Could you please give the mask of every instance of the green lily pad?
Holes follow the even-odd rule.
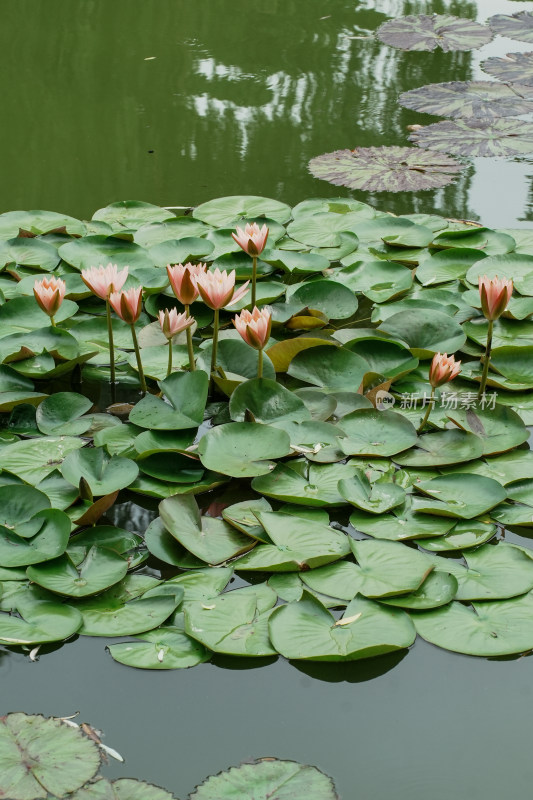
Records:
[[[458,155],[491,157],[524,155],[533,151],[533,123],[515,119],[498,118],[494,120],[467,118],[434,123],[410,134],[410,139],[420,147],[429,149],[433,152],[451,152]],[[521,82],[526,83],[525,77]]]
[[[125,228],[137,228],[144,224],[169,221],[174,219],[173,212],[155,205],[149,203],[138,201],[129,200],[127,201],[121,201],[110,204],[103,208],[97,210],[93,215],[92,219],[105,222],[110,225]]]
[[[489,18],[488,23],[494,32],[503,36],[522,41],[533,43],[533,13],[530,11],[521,11],[511,15],[501,14],[497,14]]]
[[[290,451],[290,441],[285,431],[270,426],[251,423],[237,422],[218,426],[208,431],[199,441],[198,450],[203,465],[209,469],[234,477],[250,477],[267,474],[272,470],[271,460],[288,455]]]
[[[33,515],[31,522],[31,535],[27,537],[19,535],[8,527],[0,527],[0,566],[7,567],[15,567],[35,564],[53,559],[63,554],[67,546],[71,528],[68,516],[62,511],[50,508],[46,508]]]
[[[314,177],[326,180],[333,184],[369,192],[384,191],[394,192],[415,191],[439,188],[448,185],[462,168],[459,162],[449,156],[430,154],[408,147],[384,146],[338,150],[315,157],[309,161],[308,169]],[[288,231],[292,234],[292,223]]]
[[[155,594],[148,596],[146,591],[143,596],[124,602],[123,598],[114,594],[114,589],[109,589],[96,597],[79,600],[74,607],[82,615],[82,623],[79,634],[89,636],[127,636],[146,632],[155,629],[167,620],[181,602],[183,590],[178,587],[174,587],[174,592],[166,594]]]
[[[359,510],[351,513],[350,523],[356,530],[378,539],[384,539],[394,541],[400,541],[414,539],[426,541],[429,536],[433,542],[433,537],[442,537],[452,529],[454,521],[443,517],[431,516],[412,512],[410,506],[406,504],[405,508],[396,509],[391,513],[378,516]]]
[[[88,269],[92,266],[105,265],[109,263],[116,264],[120,270],[127,265],[131,271],[137,268],[144,268],[155,269],[152,261],[147,251],[135,243],[114,236],[96,235],[91,235],[82,238],[73,240],[61,246],[58,251],[60,257],[66,262],[78,270]]]
[[[230,800],[237,797],[241,800],[289,800],[299,797],[304,797],[308,800],[338,800],[332,780],[314,767],[302,765],[292,761],[283,761],[270,758],[232,768],[215,776],[210,777],[191,794],[189,800]]]
[[[347,607],[342,619],[336,621],[333,615],[311,594],[305,592],[300,601],[277,608],[271,615],[269,625],[270,637],[275,649],[288,659],[319,661],[348,661],[380,655],[410,646],[415,638],[415,628],[406,613],[398,609],[386,608],[380,604],[362,597],[355,598]]]
[[[533,604],[531,593],[513,599],[502,601],[474,603],[471,609],[456,601],[439,609],[417,613],[413,617],[417,632],[424,639],[444,649],[476,656],[491,657],[510,655],[531,650],[533,646]]]
[[[155,453],[166,452],[184,452],[193,443],[195,436],[195,431],[189,430],[176,431],[166,430],[147,430],[137,434],[134,440],[135,449],[140,457],[146,457]]]
[[[218,227],[232,226],[235,222],[240,225],[242,219],[265,217],[270,218],[283,225],[291,216],[290,206],[273,199],[257,196],[237,195],[214,199],[200,205],[195,208],[192,216],[196,219]]]
[[[208,376],[201,369],[193,372],[174,373],[159,384],[163,393],[169,402],[153,395],[147,395],[138,402],[132,410],[129,417],[130,422],[142,428],[161,430],[179,430],[198,427],[203,420],[203,414],[207,398],[208,384]]]
[[[107,548],[92,546],[82,563],[75,565],[67,554],[46,563],[28,567],[27,573],[30,580],[48,590],[58,594],[73,597],[83,597],[96,594],[110,587],[124,578],[128,569],[128,562],[117,553]]]
[[[475,519],[473,520],[459,522],[445,535],[429,539],[421,538],[417,539],[417,544],[424,549],[434,552],[449,552],[468,549],[482,545],[491,539],[497,532],[497,528],[494,524]]]
[[[446,412],[449,419],[462,429],[474,433],[482,439],[484,447],[483,455],[491,455],[501,453],[516,447],[528,440],[528,431],[518,414],[508,407],[497,404],[493,409],[457,409]]]
[[[415,592],[397,597],[384,598],[380,600],[387,605],[401,608],[417,610],[422,610],[439,607],[450,603],[454,598],[456,594],[458,586],[457,580],[453,575],[440,571],[434,570]]]
[[[77,567],[85,559],[93,546],[101,547],[127,557],[128,563],[128,568],[136,564],[137,559],[132,555],[132,551],[138,551],[143,542],[143,538],[137,534],[120,528],[108,525],[94,525],[69,539],[67,553]]]
[[[262,255],[262,259],[273,266],[289,274],[303,275],[307,274],[323,272],[328,269],[330,265],[329,260],[322,255],[304,252],[294,252],[283,250],[273,249]],[[260,289],[260,285],[256,288]]]
[[[256,543],[254,539],[240,532],[223,520],[206,516],[201,516],[195,499],[191,496],[179,496],[175,495],[162,501],[159,507],[162,522],[168,532],[192,554],[206,563],[213,564],[220,564],[251,549]]]
[[[374,302],[385,302],[399,295],[408,291],[412,284],[413,278],[412,272],[401,265],[393,262],[381,261],[356,261],[355,263],[340,270],[332,276],[332,280],[338,280],[355,292],[360,292]]]
[[[453,280],[464,278],[468,270],[474,263],[480,263],[486,255],[467,247],[452,247],[434,253],[421,260],[416,271],[416,279],[424,286],[432,286],[443,283],[448,283]]]
[[[359,540],[350,539],[350,545],[357,561],[357,565],[346,562],[321,568],[301,575],[302,579],[311,589],[333,597],[337,596],[346,600],[351,600],[358,594],[371,598],[382,598],[416,591],[427,577],[434,567],[427,556],[399,542],[373,539]]]
[[[491,366],[511,382],[518,384],[525,384],[533,386],[533,347],[529,346],[524,347],[508,346],[495,348],[491,353]]]
[[[343,452],[348,455],[369,456],[390,456],[409,448],[417,441],[416,431],[411,422],[402,415],[389,410],[381,411],[374,409],[361,409],[344,416],[341,422],[342,430],[347,436],[339,441]]]
[[[444,466],[478,458],[483,454],[484,443],[481,437],[469,432],[456,430],[444,430],[423,434],[418,437],[413,448],[394,457],[394,461],[401,466],[420,467],[427,467]]]
[[[313,464],[303,459],[286,463],[278,463],[273,471],[255,478],[252,482],[252,488],[259,493],[282,501],[314,507],[346,505],[346,502],[339,492],[338,484],[341,479],[351,477],[357,469],[357,465],[345,464]]]
[[[487,544],[465,555],[468,568],[458,576],[459,588],[456,596],[458,600],[465,601],[494,600],[510,598],[529,592],[533,587],[533,559],[521,548],[505,543],[500,543],[496,546]]]
[[[330,389],[348,389],[357,391],[365,374],[370,368],[366,361],[361,357],[342,347],[319,346],[297,353],[290,363],[288,370],[288,374],[300,380],[313,385]]]
[[[235,565],[236,569],[246,571],[292,572],[314,568],[341,558],[349,553],[349,542],[345,534],[319,522],[279,512],[257,512],[256,516],[270,538],[273,544],[260,544],[251,552],[240,558]]]
[[[20,616],[16,616],[12,613],[0,613],[0,643],[6,645],[31,645],[62,641],[67,639],[79,630],[81,623],[81,616],[77,610],[57,602],[36,600],[18,609]]]
[[[173,795],[157,786],[139,780],[123,778],[112,781],[103,778],[99,779],[83,787],[68,800],[175,800]],[[113,647],[121,648],[120,644]]]
[[[260,524],[256,515],[258,512],[271,511],[271,506],[265,498],[254,498],[252,499],[239,502],[227,507],[222,510],[222,515],[223,519],[238,530],[255,539],[264,543],[270,543],[270,537],[266,533],[264,527]]]
[[[10,713],[0,719],[0,768],[2,776],[2,793],[13,800],[36,800],[50,795],[61,797],[76,790],[94,777],[100,766],[100,754],[97,746],[77,727],[73,728],[57,719],[47,719],[40,715],[27,715],[23,713]]]
[[[235,590],[204,601],[188,603],[184,610],[186,633],[213,651],[236,656],[269,656],[277,654],[270,642],[268,634],[268,621],[271,611],[277,600],[277,594],[264,582],[258,585]]]
[[[150,669],[165,670],[192,667],[209,659],[210,655],[202,645],[178,629],[170,626],[164,626],[152,631],[147,632],[137,637],[136,641],[111,645],[107,648],[114,660],[124,665],[142,669]],[[141,798],[147,798],[144,793]]]
[[[418,358],[430,358],[437,352],[453,353],[462,347],[466,340],[465,335],[460,325],[450,316],[439,311],[426,309],[419,310],[401,311],[393,315],[380,325],[380,329],[403,341],[407,342],[413,355]]]
[[[182,574],[168,581],[169,584],[176,584],[183,588],[184,592],[183,604],[193,601],[203,600],[217,596],[224,590],[231,579],[233,574],[233,567],[208,567],[210,568],[198,569]]]
[[[456,51],[466,51],[478,48],[492,40],[492,31],[486,26],[469,19],[461,18],[448,14],[439,14],[427,15],[421,14],[405,16],[398,19],[389,20],[381,25],[376,34],[377,38],[386,44],[403,50],[414,51],[432,51],[439,47],[445,52]]]
[[[241,422],[245,420],[247,412],[252,414],[254,421],[261,423],[272,423],[282,421],[301,421],[310,419],[310,414],[303,401],[296,395],[275,381],[265,378],[255,378],[239,385],[232,394],[229,405],[230,416],[235,421]]]
[[[87,431],[91,424],[91,418],[80,419],[92,406],[92,401],[78,394],[71,392],[57,392],[44,400],[37,409],[36,416],[36,421],[42,433],[50,435],[81,435]]]
[[[444,117],[489,118],[497,118],[531,113],[533,109],[533,87],[515,85],[511,86],[489,81],[453,81],[444,83],[431,84],[410,90],[401,94],[398,101],[404,108]]]
[[[533,479],[533,451],[518,449],[500,455],[483,460],[471,462],[462,466],[460,465],[455,466],[446,471],[460,472],[462,471],[486,476],[494,479],[504,486],[509,483],[526,479]]]
[[[83,446],[84,442],[76,437],[43,437],[39,439],[31,439],[15,442],[2,448],[2,468],[16,475],[26,482],[34,485],[43,480],[60,466],[68,453]]]
[[[0,526],[4,526],[8,529],[13,530],[25,538],[31,536],[39,530],[42,525],[42,518],[38,518],[32,530],[31,521],[34,516],[43,510],[50,508],[50,501],[45,493],[27,485],[13,486],[0,486]]]
[[[79,449],[68,454],[61,466],[61,472],[64,478],[74,486],[79,486],[82,479],[89,487],[92,494],[98,496],[107,495],[130,485],[138,475],[139,469],[136,463],[130,459],[119,456],[109,456],[104,448],[98,447]]]
[[[380,514],[402,504],[405,498],[405,492],[401,487],[390,481],[379,481],[371,483],[362,470],[358,470],[351,478],[339,481],[338,489],[341,494],[351,505],[374,514]]]
[[[416,489],[431,499],[421,498],[415,498],[413,502],[413,510],[419,513],[427,513],[466,519],[472,519],[488,511],[506,498],[507,494],[504,488],[495,480],[479,475],[464,473],[452,473],[426,481],[418,481],[415,485]]]
[[[205,562],[193,555],[168,532],[163,524],[162,520],[158,517],[151,522],[145,531],[144,538],[145,544],[151,554],[156,558],[164,563],[179,567],[183,569],[194,569],[204,566]]]
[[[332,280],[314,280],[300,285],[290,296],[290,303],[301,303],[302,307],[311,308],[322,312],[329,319],[345,319],[352,316],[357,311],[357,299],[349,288]]]

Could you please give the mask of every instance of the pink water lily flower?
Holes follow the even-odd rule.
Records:
[[[33,290],[36,301],[42,310],[49,316],[53,318],[57,312],[65,296],[66,290],[66,284],[64,280],[52,276],[49,278],[45,278],[40,281],[35,281]]]
[[[207,267],[206,263],[193,264],[189,262],[184,265],[180,263],[174,266],[168,265],[166,269],[172,289],[176,297],[183,305],[188,306],[197,299],[198,295],[197,280],[198,276],[205,274]]]
[[[119,271],[117,265],[108,263],[107,266],[99,265],[98,267],[92,266],[88,269],[82,270],[81,275],[82,279],[89,289],[96,295],[104,300],[108,299],[111,293],[120,292],[128,276],[128,266]]]
[[[218,310],[234,304],[240,300],[247,293],[248,281],[235,291],[235,282],[236,274],[234,269],[228,274],[226,270],[222,271],[217,267],[214,271],[208,271],[196,277],[197,286],[202,299],[208,306],[214,310]]]
[[[186,315],[186,313],[182,313],[178,314],[177,310],[174,308],[170,310],[166,309],[159,312],[159,321],[162,331],[167,339],[171,340],[174,336],[190,327],[195,322],[194,318]]]
[[[259,255],[265,247],[269,232],[268,227],[264,224],[261,229],[256,222],[246,224],[244,230],[236,225],[236,233],[232,233],[232,236],[235,241],[248,255],[253,257]]]
[[[126,291],[118,292],[113,292],[109,297],[109,302],[119,317],[129,325],[133,325],[139,318],[142,308],[142,287],[133,287]]]
[[[433,358],[430,368],[429,375],[429,381],[432,387],[436,388],[453,379],[459,374],[461,366],[461,361],[456,361],[453,355],[449,356],[446,354],[436,353]]]
[[[255,306],[252,312],[246,309],[236,316],[233,321],[237,330],[245,342],[255,349],[262,350],[265,346],[270,336],[272,316],[271,311],[267,306],[260,310]]]
[[[483,313],[487,320],[493,321],[499,318],[506,309],[512,295],[513,289],[513,281],[506,278],[499,279],[496,275],[493,279],[486,276],[479,277],[478,282],[482,308]]]

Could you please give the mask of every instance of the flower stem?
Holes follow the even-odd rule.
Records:
[[[195,362],[193,346],[191,326],[186,329],[186,335],[188,352],[189,362],[189,367],[190,371],[195,371]],[[190,314],[190,306],[185,303],[185,313],[188,318]]]
[[[130,326],[131,330],[133,343],[136,356],[138,370],[141,390],[145,395],[147,392],[147,387],[142,365],[139,347],[135,330],[134,324]]]
[[[50,320],[51,324],[52,327],[56,327],[56,325],[55,321],[54,316],[50,316]]]
[[[257,265],[257,256],[253,256],[252,275],[251,301],[252,311],[256,304],[256,287]]]
[[[483,368],[480,386],[477,397],[478,401],[480,400],[485,392],[486,385],[489,367],[493,333],[493,320],[489,320],[488,323],[487,342],[483,363]]]
[[[116,381],[115,366],[114,343],[112,325],[111,306],[108,298],[106,300],[107,329],[108,335],[110,362],[110,383],[114,386]]]
[[[219,331],[219,309],[215,309],[214,312],[213,333],[212,346],[211,369],[210,384],[210,391],[212,391],[213,385],[213,374],[216,368],[217,364],[218,337]]]
[[[167,376],[165,377],[169,377],[172,371],[172,359],[173,355],[172,346],[172,338],[168,339],[168,359]]]
[[[433,407],[435,391],[435,387],[432,387],[430,398],[426,412],[420,426],[416,432],[421,433],[425,426],[429,418],[431,411]]]
[[[263,349],[261,348],[258,353],[258,363],[257,378],[262,378],[263,368]]]

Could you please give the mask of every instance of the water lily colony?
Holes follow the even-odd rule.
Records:
[[[110,655],[119,663],[150,670],[193,666],[219,654],[342,662],[410,648],[418,635],[446,649],[482,656],[521,653],[533,647],[533,556],[526,539],[533,524],[533,462],[526,425],[533,423],[533,243],[527,230],[500,231],[430,215],[394,216],[352,199],[308,200],[292,208],[269,198],[238,196],[212,200],[182,215],[143,202],[122,202],[100,209],[87,223],[47,211],[0,214],[1,291],[0,320],[0,508],[0,644],[24,648],[35,659],[38,648],[79,635],[124,638],[109,644]],[[129,531],[112,523],[130,516]],[[145,516],[132,513],[133,503],[147,508]]]

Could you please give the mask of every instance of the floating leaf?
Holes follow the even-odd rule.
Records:
[[[430,84],[402,93],[399,98],[400,105],[412,110],[444,117],[454,117],[497,118],[525,114],[533,112],[533,87],[503,84],[487,81],[454,81],[444,83]]]
[[[41,403],[36,412],[36,421],[40,429],[44,434],[55,435],[81,435],[87,431],[91,425],[91,418],[80,419],[93,405],[91,400],[73,392],[56,392]]]
[[[389,410],[381,411],[374,409],[359,409],[343,417],[341,423],[343,431],[347,437],[340,440],[340,446],[343,452],[348,455],[369,456],[390,456],[412,447],[417,440],[416,430],[410,421],[400,414]]]
[[[0,718],[0,758],[1,790],[4,797],[13,800],[34,800],[47,797],[48,793],[56,797],[61,797],[76,790],[94,777],[100,766],[100,753],[95,743],[85,736],[77,726],[73,728],[56,719],[46,719],[40,715],[27,715],[23,713],[12,713]]]
[[[504,452],[518,446],[528,440],[528,431],[518,414],[508,407],[495,404],[494,409],[454,409],[446,412],[448,418],[462,429],[474,433],[482,439],[484,446],[483,455],[491,455]]]
[[[247,411],[252,414],[254,420],[259,423],[273,423],[283,421],[300,421],[310,419],[310,414],[303,401],[296,395],[275,381],[265,378],[255,378],[239,385],[233,393],[230,400],[229,409],[231,418],[236,421],[245,421]]]
[[[363,471],[359,469],[352,478],[340,480],[338,487],[341,494],[348,502],[356,507],[375,514],[380,514],[404,503],[405,493],[401,487],[390,481],[378,481],[371,484]]]
[[[271,426],[237,422],[219,426],[208,431],[200,440],[198,450],[202,463],[208,468],[232,477],[252,477],[269,473],[273,467],[271,460],[290,454],[290,440],[286,432]]]
[[[312,158],[309,163],[309,170],[313,176],[347,188],[373,192],[380,191],[398,192],[427,190],[447,186],[462,169],[462,165],[450,156],[425,153],[414,148],[407,147],[387,146],[389,147],[373,147],[339,150]]]
[[[523,52],[508,53],[505,57],[499,57],[495,56],[488,59],[481,64],[482,69],[489,74],[503,82],[510,83],[516,82],[528,86],[533,86],[533,52],[521,53]]]
[[[382,598],[381,602],[388,605],[407,609],[420,610],[439,607],[447,604],[453,600],[456,594],[458,586],[457,580],[454,576],[444,572],[434,570],[415,592],[397,597]]]
[[[218,227],[232,226],[235,222],[241,225],[241,220],[262,217],[270,218],[282,224],[290,219],[291,212],[290,207],[279,201],[258,196],[237,195],[213,199],[196,207],[193,212],[193,218]]]
[[[533,601],[530,593],[520,597],[503,601],[474,603],[471,609],[456,601],[435,611],[418,612],[412,617],[418,634],[427,641],[445,649],[476,656],[491,657],[510,655],[531,650],[533,646]]]
[[[0,613],[0,643],[6,645],[31,645],[62,641],[68,638],[79,630],[81,623],[81,616],[77,610],[57,602],[35,600],[18,608],[19,616],[12,614]]]
[[[191,794],[189,800],[231,800],[235,798],[242,800],[287,800],[304,797],[308,800],[338,800],[332,780],[315,767],[302,765],[292,761],[283,761],[269,758],[231,769],[209,778]]]
[[[521,11],[511,15],[497,14],[489,18],[488,23],[494,32],[503,36],[522,41],[533,43],[533,13],[530,11]]]
[[[84,599],[77,602],[75,608],[81,613],[83,621],[78,633],[89,636],[125,636],[142,633],[156,628],[168,619],[181,601],[183,590],[174,587],[174,594],[155,594],[151,596],[144,596],[126,602],[111,589],[93,598]]]
[[[284,501],[314,507],[347,504],[338,489],[338,480],[351,477],[357,469],[357,465],[347,464],[310,464],[305,459],[286,463],[278,463],[272,472],[255,478],[252,483],[252,488],[259,493]]]
[[[432,537],[428,541],[433,541],[433,537],[441,537],[453,527],[454,521],[441,517],[431,516],[424,514],[418,514],[411,511],[410,506],[407,502],[405,507],[397,509],[390,513],[377,516],[364,511],[354,511],[350,517],[350,523],[356,530],[376,538],[394,541],[400,541],[412,539],[422,539],[426,541],[425,537]]]
[[[203,646],[180,630],[169,626],[164,626],[137,636],[136,641],[111,645],[108,649],[114,660],[122,664],[142,669],[152,669],[163,670],[185,668],[194,666],[207,660],[210,656]],[[143,793],[142,800],[147,797]]]
[[[497,547],[488,544],[464,555],[469,568],[458,576],[459,586],[456,599],[463,601],[493,600],[510,598],[529,592],[533,587],[533,559],[521,548],[501,542]]]
[[[119,456],[109,456],[104,448],[95,447],[81,449],[68,454],[61,466],[61,473],[66,480],[75,486],[79,485],[82,479],[87,483],[93,495],[99,496],[111,494],[130,485],[137,477],[139,469],[136,463],[130,459]]]
[[[135,405],[130,414],[129,421],[140,427],[161,430],[180,430],[199,426],[203,420],[203,413],[207,399],[208,377],[205,372],[198,370],[193,372],[174,373],[159,383],[162,390],[169,403],[151,394],[147,395]]]
[[[533,151],[533,123],[515,119],[499,119],[491,120],[468,118],[454,121],[444,121],[432,124],[410,134],[410,139],[420,147],[439,152],[451,152],[458,155],[484,157],[511,156],[528,154]],[[526,82],[523,76],[521,81]]]
[[[376,34],[377,38],[384,43],[400,49],[411,51],[431,51],[439,47],[445,52],[456,51],[465,51],[478,48],[492,40],[492,31],[487,27],[474,21],[446,14],[434,14],[430,16],[421,14],[406,16],[396,19],[389,20],[381,25]]]
[[[66,554],[46,563],[28,567],[27,575],[31,581],[57,594],[73,597],[82,597],[99,593],[123,579],[128,571],[128,562],[117,553],[102,547],[92,546],[83,561],[75,566],[70,557]]]
[[[175,800],[174,796],[160,787],[139,780],[124,778],[111,781],[100,778],[94,782],[87,784],[74,794],[69,800]],[[123,645],[115,645],[117,649]]]
[[[445,535],[429,539],[425,539],[421,538],[417,539],[417,544],[424,549],[434,552],[449,552],[477,547],[485,543],[493,537],[497,533],[497,528],[495,524],[474,519],[472,520],[459,522]]]
[[[289,659],[302,659],[314,661],[348,661],[380,655],[411,646],[415,637],[415,630],[407,615],[401,610],[389,608],[362,597],[355,598],[347,607],[343,618],[339,621],[311,594],[304,592],[301,600],[275,609],[270,618],[269,627],[271,640],[276,650]]]
[[[71,527],[69,517],[62,511],[50,508],[46,508],[33,515],[31,522],[32,536],[20,536],[14,531],[6,527],[0,527],[0,565],[6,567],[16,567],[24,565],[36,564],[53,559],[63,554],[67,546]]]
[[[288,374],[300,380],[313,385],[330,389],[349,389],[357,391],[369,366],[363,358],[342,347],[337,347],[333,349],[329,346],[322,346],[304,350],[298,353],[291,361],[288,370]]]
[[[413,448],[394,457],[395,462],[401,466],[420,467],[430,467],[450,465],[478,458],[484,453],[484,443],[480,436],[469,432],[457,430],[445,430],[422,434],[418,437]]]
[[[453,473],[426,481],[416,481],[415,488],[432,499],[415,498],[413,504],[413,510],[419,513],[429,513],[466,519],[471,519],[484,513],[503,501],[507,496],[505,489],[495,480],[482,476],[465,473]]]
[[[452,353],[461,348],[466,339],[465,335],[459,323],[447,314],[433,309],[425,309],[415,310],[406,311],[400,311],[394,314],[381,324],[379,329],[403,341],[407,342],[413,355],[418,358],[430,358],[437,352],[443,352]]]

